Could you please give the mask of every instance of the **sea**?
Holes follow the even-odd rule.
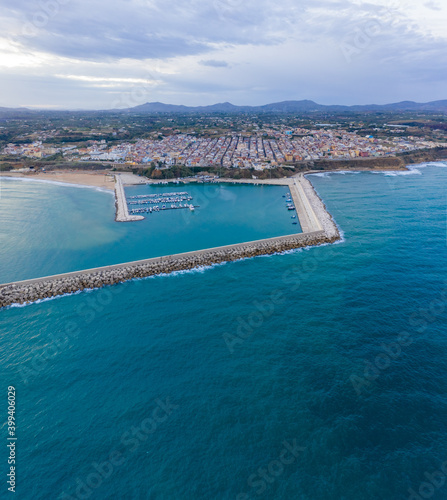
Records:
[[[308,176],[341,230],[341,242],[140,280],[0,311],[2,403],[1,497],[34,500],[64,499],[195,500],[418,500],[422,498],[447,499],[447,162],[412,166],[409,171],[319,174]],[[148,215],[143,223],[114,223],[114,199],[108,192],[63,185],[1,180],[0,209],[0,282],[4,282],[95,266],[300,231],[285,207],[285,188],[231,185],[163,186],[168,191],[192,191],[199,206],[194,212],[178,210]],[[16,404],[16,494],[8,492],[7,388],[14,389]],[[145,194],[150,187],[127,188],[127,195]]]

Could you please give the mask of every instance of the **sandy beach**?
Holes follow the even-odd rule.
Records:
[[[100,171],[89,172],[72,170],[74,171],[57,171],[32,173],[12,172],[4,172],[0,173],[0,177],[9,177],[24,178],[28,179],[68,183],[102,188],[112,190],[114,189],[114,176],[106,171]]]

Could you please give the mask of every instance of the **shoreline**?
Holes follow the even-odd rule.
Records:
[[[86,188],[99,188],[113,192],[115,188],[114,183],[114,175],[120,175],[123,181],[123,186],[140,185],[148,185],[159,184],[161,180],[155,180],[138,176],[129,172],[114,172],[107,170],[95,170],[91,172],[87,172],[82,170],[74,170],[70,171],[62,170],[53,170],[55,171],[41,172],[16,172],[12,171],[4,172],[0,172],[0,181],[4,178],[19,180],[44,182],[56,184],[74,185]],[[360,172],[401,172],[410,171],[415,168],[434,163],[445,163],[447,160],[437,160],[435,161],[416,163],[400,167],[358,167],[351,169],[344,167],[332,169],[315,169],[309,170],[295,174],[289,177],[276,179],[234,179],[222,178],[217,181],[229,183],[233,182],[262,183],[268,182],[273,184],[288,179],[293,179],[301,175],[327,174],[344,172],[349,173]],[[173,182],[177,179],[170,179],[166,182]],[[187,178],[185,184],[193,180]]]

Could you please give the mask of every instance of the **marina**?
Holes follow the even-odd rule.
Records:
[[[194,212],[195,208],[199,208],[199,206],[195,206],[191,204],[186,204],[182,205],[180,204],[178,205],[172,204],[169,206],[164,205],[160,207],[157,205],[153,207],[137,208],[129,210],[131,215],[137,214],[150,213],[164,211],[169,210],[188,209]]]
[[[172,203],[179,203],[193,200],[192,196],[183,196],[179,197],[171,196],[169,197],[161,197],[146,199],[139,199],[135,201],[128,201],[128,205],[145,205],[149,204]]]
[[[130,215],[134,215],[146,213],[161,212],[159,211],[186,209],[193,211],[200,206],[195,206],[191,203],[186,203],[193,200],[193,197],[188,192],[171,192],[171,193],[139,195],[129,197],[127,203],[129,207],[129,211]],[[137,208],[131,208],[135,206],[141,206]],[[142,207],[141,205],[147,205]]]
[[[174,192],[172,193],[165,193],[161,196],[164,197],[188,197],[192,199],[191,195],[189,193],[185,192]],[[128,198],[132,200],[137,199],[156,198],[160,196],[159,194],[149,194],[147,195],[139,195],[131,196]]]
[[[340,239],[337,227],[308,180],[301,177],[296,180],[279,180],[278,185],[288,185],[291,195],[286,197],[286,209],[291,199],[296,211],[296,219],[291,223],[298,227],[298,221],[304,225],[302,233],[298,233],[261,239],[254,239],[241,243],[217,246],[210,246],[204,249],[187,251],[183,253],[169,252],[167,256],[146,258],[141,260],[129,260],[122,264],[113,264],[98,268],[84,268],[84,270],[7,283],[0,285],[0,308],[13,304],[25,303],[91,288],[97,288],[139,278],[164,274],[264,255],[270,255],[294,249],[334,242]],[[127,220],[138,220],[136,215],[129,214],[123,207],[123,202],[127,210],[127,205],[121,180],[117,177],[116,190],[118,214]],[[172,203],[158,206],[159,211],[182,208],[192,210],[196,207],[185,202],[181,205]],[[133,210],[154,210],[155,206],[146,205]],[[227,215],[220,210],[221,224],[225,224]],[[212,212],[213,204],[202,205]],[[185,225],[183,221],[178,227],[178,231],[182,231]],[[234,204],[235,210],[240,212],[241,206]],[[160,227],[160,223],[154,219],[154,225]],[[251,208],[246,206],[244,213]]]

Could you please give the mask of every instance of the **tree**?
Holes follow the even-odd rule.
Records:
[[[154,169],[151,175],[151,177],[155,179],[159,179],[163,178],[163,174],[161,170],[155,169]]]

